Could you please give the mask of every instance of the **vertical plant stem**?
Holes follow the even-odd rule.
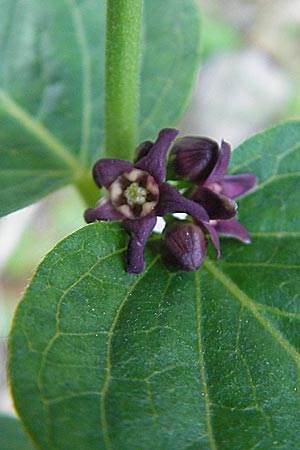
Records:
[[[99,200],[100,194],[99,189],[95,184],[93,180],[90,172],[89,172],[85,174],[77,181],[75,185],[79,192],[83,200],[88,207],[94,207],[96,202]]]
[[[140,55],[140,41],[141,27],[142,5],[143,0],[107,0],[106,47],[105,90],[105,148],[106,156],[117,158],[131,157],[137,144],[137,140],[139,97]]]

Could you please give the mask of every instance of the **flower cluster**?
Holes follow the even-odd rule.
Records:
[[[171,215],[163,235],[163,253],[166,259],[180,268],[189,271],[198,269],[205,259],[207,248],[206,233],[210,236],[218,257],[220,257],[220,247],[218,234],[234,237],[246,243],[251,241],[246,229],[235,219],[237,209],[235,199],[253,190],[256,184],[256,176],[248,174],[225,176],[230,157],[230,146],[223,141],[220,148],[217,143],[208,138],[198,137],[185,137],[177,139],[178,129],[162,129],[159,134],[156,142],[146,141],[137,148],[135,163],[114,159],[102,159],[96,162],[93,169],[93,177],[99,188],[107,188],[108,196],[97,203],[96,208],[85,210],[85,220],[89,223],[97,221],[121,221],[124,228],[130,236],[128,247],[126,272],[139,274],[145,269],[144,250],[148,238],[155,226],[158,216],[167,216],[177,213],[185,213],[192,219],[180,222]],[[169,165],[179,188],[183,179],[187,187],[181,192],[166,182],[166,165],[167,153],[171,147]]]

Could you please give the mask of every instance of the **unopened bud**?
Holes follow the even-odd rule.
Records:
[[[151,141],[143,141],[135,150],[135,155],[134,160],[135,164],[137,162],[148,154],[151,148],[153,147],[154,143]]]
[[[217,143],[209,138],[201,137],[191,137],[187,136],[177,140],[174,145],[171,152],[171,160],[172,168],[176,176],[187,179],[187,180],[200,182],[206,180],[213,168],[217,160],[219,152],[219,147]]]
[[[205,236],[200,227],[192,223],[176,221],[177,222],[167,226],[167,228],[163,238],[163,255],[166,260],[181,270],[190,271],[195,271],[201,266],[206,256],[207,250],[207,241]]]

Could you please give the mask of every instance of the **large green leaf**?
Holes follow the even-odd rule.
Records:
[[[33,450],[34,448],[32,444],[31,444],[21,428],[19,421],[13,418],[5,416],[0,416],[0,450]]]
[[[147,269],[138,277],[124,273],[126,237],[119,224],[99,223],[85,227],[58,244],[43,261],[18,308],[10,341],[10,379],[16,406],[24,424],[40,448],[65,450],[140,449],[291,449],[298,448],[300,428],[299,387],[300,361],[299,349],[300,235],[299,207],[300,185],[300,122],[286,124],[263,133],[247,141],[234,152],[231,172],[255,172],[260,180],[258,189],[240,202],[240,220],[251,232],[253,242],[250,247],[229,239],[222,241],[222,260],[217,263],[213,251],[199,271],[192,273],[169,270],[160,259],[159,240],[155,237],[146,249]]]
[[[1,120],[0,143],[0,214],[3,215],[29,204],[61,186],[75,182],[89,173],[92,163],[102,155],[103,121],[103,102],[105,2],[100,0],[53,0],[47,3],[36,0],[3,0],[1,4],[0,35],[0,116]],[[199,24],[196,7],[193,0],[187,0],[183,3],[179,0],[145,0],[141,92],[141,138],[154,138],[159,129],[174,124],[183,110],[189,94],[199,57]]]

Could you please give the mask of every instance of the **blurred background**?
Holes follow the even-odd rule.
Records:
[[[199,134],[209,136],[219,141],[223,138],[230,142],[234,147],[251,135],[282,121],[300,118],[300,9],[298,0],[200,0],[199,4],[202,18],[202,58],[193,96],[184,116],[178,125],[183,134]],[[77,192],[72,188],[66,188],[34,205],[12,214],[0,220],[0,413],[14,413],[6,384],[6,369],[7,337],[12,322],[13,312],[19,300],[42,257],[61,239],[84,225],[82,214],[85,207]]]

